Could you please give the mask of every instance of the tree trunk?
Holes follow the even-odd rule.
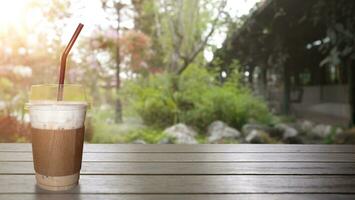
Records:
[[[289,114],[290,100],[290,75],[289,70],[286,63],[285,63],[283,67],[283,73],[284,89],[283,94],[284,92],[283,101],[283,112],[285,115]]]
[[[254,70],[255,67],[253,67],[255,66],[251,67],[248,69],[249,71],[248,81],[251,87],[253,86],[253,82]]]
[[[117,18],[117,35],[116,54],[116,93],[115,112],[115,122],[117,123],[121,123],[122,121],[122,104],[120,99],[118,95],[120,87],[120,65],[121,61],[120,56],[120,45],[118,41],[119,40],[120,24],[120,12],[122,7],[118,2],[116,6]]]
[[[355,72],[353,64],[355,62],[353,62],[350,57],[347,62],[348,72],[348,77],[349,95],[350,115],[350,124],[349,122],[350,127],[354,126],[355,124],[355,79],[354,81]]]

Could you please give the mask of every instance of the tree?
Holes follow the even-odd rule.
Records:
[[[118,94],[120,87],[121,83],[120,76],[120,66],[121,62],[120,53],[120,46],[119,42],[116,46],[116,95],[117,93]],[[120,2],[118,2],[114,4],[115,10],[116,8],[117,20],[117,40],[119,40],[120,29],[121,21],[121,10],[125,5]],[[120,99],[117,95],[116,99],[115,114],[115,122],[122,122],[122,104]]]
[[[121,3],[121,1],[116,2],[115,0],[110,3],[114,6],[110,7],[108,2],[105,0],[102,3],[103,8],[106,10],[110,10],[110,12],[113,12],[116,17],[116,34],[117,32],[116,38],[115,53],[116,69],[115,76],[116,80],[115,87],[116,91],[115,110],[115,122],[117,123],[122,122],[122,103],[118,95],[121,83],[120,75],[121,69],[121,65],[120,46],[119,41],[121,30],[121,15],[122,9],[126,8],[128,4]]]
[[[183,0],[171,1],[167,0],[161,1],[147,1],[143,2],[138,0],[134,1],[134,6],[138,14],[141,18],[135,19],[138,23],[138,28],[140,28],[152,38],[153,47],[159,46],[161,48],[155,49],[154,47],[154,54],[160,53],[160,57],[164,66],[166,64],[165,70],[173,74],[178,75],[182,73],[201,53],[209,43],[210,38],[212,37],[216,29],[224,23],[224,17],[226,1],[217,1]],[[146,24],[155,27],[153,28],[146,27]],[[162,49],[164,49],[164,52],[156,52]]]
[[[147,65],[147,60],[149,59],[150,55],[150,46],[151,42],[149,37],[140,31],[133,30],[129,30],[124,32],[119,40],[119,43],[121,47],[121,52],[123,59],[126,58],[125,61],[126,59],[125,65],[129,67],[130,71],[137,74],[141,74],[145,75],[148,71],[149,72],[151,67]]]
[[[109,54],[109,61],[106,63],[101,63],[96,59],[91,59],[95,63],[99,62],[98,66],[103,69],[107,67],[115,71],[114,77],[109,73],[103,73],[100,77],[106,84],[101,86],[110,92],[114,87],[115,93],[113,96],[114,100],[113,104],[115,104],[115,122],[122,122],[122,103],[118,94],[121,86],[121,78],[120,74],[124,72],[129,75],[136,74],[146,74],[149,69],[149,65],[145,62],[150,55],[150,38],[145,34],[139,31],[122,26],[124,20],[130,20],[131,5],[111,0],[113,1],[102,1],[102,7],[108,15],[108,20],[115,23],[108,27],[98,27],[93,36],[91,41],[94,51],[98,51],[97,53]]]
[[[41,18],[32,20],[25,23],[18,18],[18,23],[13,23],[2,26],[0,41],[2,47],[0,50],[0,89],[1,87],[0,101],[4,101],[7,107],[3,110],[7,110],[6,114],[13,115],[15,113],[23,116],[25,112],[24,108],[24,104],[28,99],[27,95],[30,85],[37,84],[54,83],[57,78],[56,73],[58,69],[61,51],[64,47],[59,40],[63,30],[62,23],[64,18],[70,16],[67,9],[69,1],[52,1],[50,2],[27,2],[26,7],[28,9],[21,10],[25,16],[29,15],[29,9],[36,9],[41,12]],[[45,7],[48,9],[40,9]],[[35,30],[33,27],[37,27]]]

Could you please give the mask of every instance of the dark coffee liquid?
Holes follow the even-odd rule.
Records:
[[[62,176],[71,175],[79,172],[81,168],[82,154],[84,135],[84,127],[78,129],[62,130],[47,130],[41,129],[31,128],[32,138],[32,144],[33,156],[35,171],[41,175],[52,176]]]

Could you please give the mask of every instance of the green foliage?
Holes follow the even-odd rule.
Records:
[[[239,128],[244,124],[251,120],[263,123],[270,123],[273,117],[269,112],[266,105],[261,99],[254,97],[248,89],[240,84],[234,78],[222,85],[214,79],[214,76],[209,73],[206,69],[192,65],[179,77],[177,77],[178,81],[177,88],[174,88],[171,83],[172,77],[165,74],[150,76],[149,79],[141,80],[127,84],[122,97],[129,92],[134,100],[133,102],[138,114],[141,116],[146,125],[161,127],[165,127],[178,122],[182,122],[195,127],[203,131],[209,124],[215,120],[221,120],[234,127]]]
[[[273,138],[267,133],[262,131],[258,137],[250,141],[250,143],[257,144],[276,144],[278,141],[274,138]]]
[[[111,131],[115,130],[111,127],[113,126],[96,126],[94,137],[93,137],[92,141],[89,142],[92,143],[119,143],[120,140],[121,142],[121,137],[118,135],[113,135]]]
[[[141,125],[139,121],[128,118],[124,118],[124,123],[118,124],[112,123],[114,113],[112,109],[103,109],[93,108],[89,115],[90,122],[93,129],[93,133],[90,143],[131,143],[137,140],[143,140],[148,143],[154,144],[165,138],[166,136],[160,129],[148,128]],[[88,132],[85,134],[89,134]]]
[[[286,123],[294,123],[296,122],[296,118],[294,116],[288,115],[281,115],[277,116],[274,116],[273,118],[273,122],[272,120],[271,124]]]
[[[1,100],[5,100],[8,101],[12,100],[13,96],[15,96],[14,92],[12,88],[14,87],[14,83],[9,79],[5,77],[0,77],[0,88],[1,88],[0,92]]]
[[[86,126],[91,128],[93,133],[91,137],[89,142],[94,143],[122,143],[126,141],[125,134],[126,134],[139,129],[144,128],[140,121],[134,118],[124,118],[125,123],[117,124],[113,123],[114,115],[114,110],[109,108],[93,108],[89,112],[87,117],[87,121],[91,124]],[[86,134],[92,134],[87,132]]]
[[[124,135],[123,136],[122,142],[127,143],[131,143],[136,140],[143,140],[147,143],[151,144],[155,144],[159,143],[159,141],[167,137],[162,131],[158,129],[149,128],[145,128],[143,129],[139,129],[131,131]]]
[[[337,128],[340,128],[336,126],[332,126],[330,134],[325,137],[322,142],[324,144],[334,144],[335,142],[336,137],[337,133]]]
[[[166,73],[156,77],[151,75],[148,79],[142,79],[137,82],[133,81],[126,83],[120,92],[120,96],[122,97],[124,102],[130,102],[133,106],[135,110],[147,125],[158,127],[164,127],[168,125],[172,124],[176,121],[177,107],[176,103],[172,97],[171,91],[170,76]]]
[[[189,92],[195,94],[195,96],[187,94],[181,94],[182,99],[181,101],[192,105],[192,109],[185,110],[181,115],[181,120],[188,124],[191,124],[201,129],[203,129],[215,120],[221,120],[234,127],[239,128],[249,120],[253,120],[265,123],[269,122],[270,115],[266,106],[261,100],[251,95],[249,91],[243,88],[239,89],[233,85],[229,84],[226,84],[222,86],[212,86],[207,90],[203,91],[199,91],[198,88],[193,87],[186,90]]]
[[[180,120],[186,123],[202,129],[215,120],[221,120],[234,127],[239,128],[250,120],[257,121],[263,123],[269,123],[271,119],[271,115],[268,111],[266,104],[260,99],[252,95],[250,91],[239,83],[238,78],[238,74],[232,75],[236,77],[230,79],[222,85],[218,84],[206,70],[198,67],[192,66],[182,74],[183,85],[180,89],[180,101],[190,105],[190,109],[183,110]]]
[[[208,139],[206,135],[204,134],[198,134],[195,138],[199,144],[208,144]]]
[[[355,19],[354,15],[355,13],[355,3],[352,1],[340,0],[336,2],[330,1],[323,1],[317,0],[309,10],[304,12],[304,18],[306,17],[313,21],[314,24],[323,26],[326,25],[326,37],[322,38],[318,38],[322,41],[318,48],[321,53],[325,55],[324,59],[320,62],[320,66],[326,65],[330,66],[334,66],[341,65],[348,56],[354,57],[354,42],[355,37],[353,33],[355,29],[353,23]]]

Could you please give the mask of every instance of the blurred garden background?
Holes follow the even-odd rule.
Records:
[[[355,2],[330,0],[171,0],[54,0],[50,1],[30,0],[15,0],[0,2],[0,142],[31,142],[28,111],[24,108],[31,85],[57,83],[60,55],[79,21],[85,25],[83,30],[72,50],[67,65],[66,83],[81,84],[85,86],[90,106],[87,116],[85,141],[89,143],[194,144],[201,143],[245,143],[338,144],[355,143],[354,115],[355,89],[354,76]]]

